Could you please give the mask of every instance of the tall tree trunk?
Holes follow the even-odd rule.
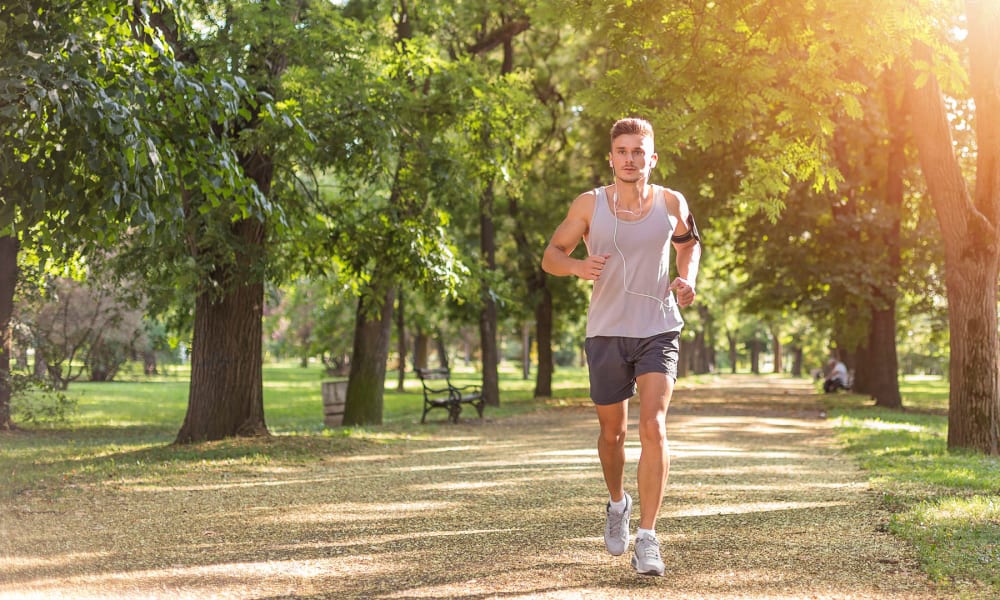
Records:
[[[22,343],[14,347],[13,357],[15,360],[14,368],[21,371],[27,370],[29,366],[28,353],[28,347]]]
[[[258,270],[266,261],[266,223],[253,218],[239,220],[232,225],[233,236],[239,243],[231,264],[218,265],[209,280],[223,287],[221,299],[210,286],[196,298],[191,378],[188,411],[176,442],[183,443],[220,439],[231,436],[268,435],[264,417],[262,383],[262,324],[264,303],[263,284]],[[274,173],[274,164],[270,157],[256,150],[240,156],[241,168],[265,197],[270,194]]]
[[[793,346],[791,351],[793,359],[791,370],[791,375],[794,377],[801,377],[802,373],[804,354],[803,350],[801,346],[796,345]]]
[[[773,373],[781,373],[783,369],[782,347],[779,333],[775,327],[771,327],[770,331],[772,339],[773,349]]]
[[[998,385],[997,303],[996,286],[984,289],[969,283],[991,277],[996,280],[997,264],[974,265],[974,260],[970,260],[948,274],[949,324],[951,333],[950,390],[948,448],[968,448],[990,455],[1000,455],[1000,392]]]
[[[856,372],[861,372],[863,363],[867,363],[872,367],[867,374],[868,379],[863,392],[873,397],[877,406],[889,408],[902,408],[902,400],[898,383],[898,366],[895,337],[896,329],[895,306],[894,300],[887,300],[892,305],[883,310],[873,310],[867,347],[863,361],[858,361]]]
[[[438,356],[439,366],[443,368],[450,368],[449,359],[446,345],[444,340],[444,336],[441,330],[437,328],[435,335],[435,343]]]
[[[711,373],[715,371],[715,351],[714,320],[710,308],[704,304],[699,303],[697,309],[699,316],[699,320],[702,325],[701,345],[702,349],[702,354],[701,361],[697,366],[695,372],[699,374]]]
[[[531,347],[532,343],[531,328],[529,321],[524,321],[522,324],[522,379],[526,380],[530,378],[531,360]]]
[[[731,373],[734,374],[737,372],[737,361],[738,357],[737,342],[735,335],[732,333],[727,331],[726,335],[727,337],[729,350],[728,352],[731,368]]]
[[[405,296],[404,291],[400,290],[397,300],[396,320],[397,342],[397,350],[399,359],[398,368],[397,391],[404,391],[406,367],[406,360],[407,348],[405,326]]]
[[[919,126],[912,129],[921,165],[942,233],[945,247],[945,278],[949,308],[950,346],[950,390],[948,447],[972,449],[990,455],[1000,455],[1000,344],[997,315],[997,286],[1000,275],[1000,101],[1000,89],[996,84],[1000,63],[1000,12],[992,2],[968,2],[968,40],[970,51],[970,82],[976,107],[975,121],[977,156],[975,195],[971,195],[953,148],[946,107],[936,79],[932,76],[920,87],[910,90],[911,117]],[[917,59],[933,64],[933,55],[926,46],[917,46]]]
[[[536,374],[536,383],[534,393],[534,398],[547,398],[552,396],[552,382],[554,371],[554,359],[552,350],[553,312],[552,294],[545,284],[546,280],[544,273],[539,273],[542,285],[539,291],[539,300],[535,306],[535,320],[538,355],[538,368]]]
[[[755,338],[750,342],[751,358],[751,373],[758,375],[760,374],[760,356],[762,348],[761,341]]]
[[[222,439],[226,437],[267,435],[263,406],[262,379],[262,350],[263,282],[235,284],[218,299],[212,291],[200,293],[196,299],[191,376],[187,414],[175,443],[188,443]],[[233,225],[234,231],[248,248],[261,249],[264,237],[264,224],[254,220],[242,220]],[[235,267],[221,267],[212,275],[215,281],[226,281],[229,274],[221,270]]]
[[[547,285],[548,275],[540,267],[540,261],[535,245],[529,241],[524,228],[518,227],[512,232],[518,251],[518,257],[522,273],[525,278],[529,296],[534,302],[535,332],[538,364],[534,394],[535,398],[552,397],[552,380],[554,372],[554,361],[552,347],[553,316],[552,311],[552,295]],[[511,197],[508,202],[508,212],[513,222],[519,223],[523,217],[520,210],[520,205],[517,197]]]
[[[873,392],[873,383],[876,379],[876,372],[879,367],[871,356],[870,340],[873,334],[871,329],[874,325],[875,311],[871,309],[868,333],[868,339],[856,348],[852,360],[842,360],[854,372],[851,380],[851,388],[853,392],[874,397]]]
[[[876,406],[891,408],[902,408],[902,401],[898,379],[898,359],[896,341],[896,287],[901,271],[900,243],[901,215],[903,208],[906,137],[904,108],[899,100],[898,70],[890,69],[883,74],[883,81],[888,129],[888,149],[885,194],[885,206],[889,221],[880,246],[886,254],[884,259],[889,271],[888,275],[891,285],[874,291],[878,306],[873,309],[869,332],[867,360],[873,366],[867,392],[874,398]]]
[[[704,374],[709,372],[708,361],[708,349],[706,343],[706,335],[705,328],[701,327],[696,332],[690,346],[691,349],[689,365],[691,372],[695,374]]]
[[[353,348],[343,423],[345,425],[382,425],[386,365],[391,338],[392,319],[395,290],[388,280],[376,273],[372,279],[371,288],[375,293],[362,295],[358,302]]]
[[[484,281],[483,290],[481,295],[483,306],[480,316],[480,331],[482,358],[482,391],[484,403],[491,406],[500,406],[498,373],[499,353],[497,345],[498,313],[497,305],[489,283]],[[484,188],[480,204],[480,239],[482,260],[488,274],[494,273],[496,269],[495,251],[496,247],[494,215],[495,196],[494,181],[491,176]],[[520,30],[508,29],[502,38],[503,56],[500,71],[501,78],[513,71],[513,48],[512,39]],[[483,134],[483,143],[487,148],[492,143],[487,129]]]
[[[429,364],[429,349],[430,339],[427,333],[418,327],[413,336],[414,351],[413,354],[413,363],[416,368],[428,368]]]
[[[483,281],[481,297],[482,307],[479,320],[482,368],[482,391],[485,404],[491,406],[500,406],[498,375],[499,354],[497,343],[498,308],[488,280]],[[492,273],[496,270],[495,251],[495,227],[493,218],[494,204],[494,194],[493,181],[486,184],[481,197],[480,210],[480,234],[481,258],[487,273]]]
[[[40,380],[43,380],[48,377],[48,364],[40,344],[36,340],[35,347],[33,373],[34,377]]]
[[[692,346],[692,343],[682,336],[679,340],[678,350],[677,372],[678,378],[686,377],[690,371],[690,358]]]
[[[230,227],[240,247],[222,249],[221,257],[233,253],[232,262],[217,265],[196,299],[191,378],[187,415],[175,442],[182,443],[219,439],[230,436],[268,435],[264,417],[262,383],[262,366],[263,272],[267,257],[265,221],[250,218],[236,221]],[[288,56],[277,46],[265,43],[254,46],[244,69],[253,76],[265,76],[267,83],[255,90],[275,97],[279,85],[278,81],[288,66]],[[259,146],[240,152],[239,159],[243,172],[266,198],[270,195],[275,166],[271,156]],[[220,137],[239,138],[247,133],[259,132],[262,121],[257,115],[262,107],[255,96],[244,107],[252,116],[231,130],[218,125],[215,133]],[[197,62],[197,53],[184,45],[180,36],[166,25],[172,20],[157,17],[155,26],[159,27],[179,55],[186,56],[190,62]],[[193,240],[192,247],[212,240]],[[216,284],[222,288],[221,297],[213,289]]]
[[[8,431],[16,428],[11,417],[11,388],[9,380],[13,332],[11,324],[14,302],[14,296],[17,278],[17,256],[19,249],[19,243],[16,236],[0,236],[0,431]]]

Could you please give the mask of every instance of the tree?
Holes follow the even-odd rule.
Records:
[[[159,40],[152,37],[141,43],[133,36],[130,4],[123,2],[39,2],[28,0],[0,2],[0,76],[6,82],[0,91],[0,216],[0,430],[11,429],[9,376],[10,326],[17,275],[17,255],[23,243],[56,256],[68,254],[67,250],[112,243],[125,226],[147,223],[152,212],[150,207],[162,182],[163,151],[144,120],[146,94],[153,71],[173,68],[172,57],[157,51]]]
[[[880,92],[859,98],[860,115],[837,114],[835,132],[830,142],[831,152],[842,178],[836,190],[817,193],[801,185],[787,198],[780,222],[757,218],[746,219],[736,236],[738,249],[730,261],[749,272],[748,299],[752,310],[796,310],[810,315],[816,324],[835,333],[839,348],[851,352],[850,366],[855,370],[853,391],[874,397],[878,406],[898,408],[901,404],[896,353],[896,300],[899,293],[924,287],[927,263],[901,282],[902,232],[903,214],[914,202],[904,202],[904,196],[914,194],[904,186],[909,165],[903,114],[893,70],[884,70],[879,82],[857,64],[848,68],[851,77]]]
[[[858,233],[897,248],[901,187],[903,148],[900,122],[890,122],[889,167],[872,177],[863,172],[853,177],[844,166],[858,163],[836,160],[837,136],[861,125],[867,98],[885,98],[889,116],[898,117],[898,84],[892,83],[893,72],[885,70],[898,50],[898,39],[910,40],[931,21],[924,6],[898,5],[889,10],[870,11],[823,1],[807,3],[785,2],[678,5],[664,2],[616,2],[610,11],[604,3],[577,2],[573,16],[596,30],[598,37],[608,40],[607,49],[592,52],[607,72],[584,104],[606,115],[637,110],[659,122],[657,143],[667,173],[683,161],[682,154],[698,154],[722,145],[737,145],[739,162],[730,163],[741,181],[730,205],[739,221],[762,211],[772,224],[797,198],[809,204],[841,189],[882,193],[880,212],[891,226],[885,230],[852,228]],[[892,250],[876,262],[879,273],[866,273],[861,296],[874,295],[871,309],[848,298],[862,317],[852,322],[871,326],[871,335],[857,336],[857,343],[877,360],[863,361],[858,383],[869,388],[880,404],[899,405],[894,352],[894,286],[899,270],[898,251]],[[766,292],[771,301],[759,307],[796,308],[794,298],[777,299],[792,291],[796,277],[778,277],[777,290]],[[867,218],[848,193],[846,208],[833,218]],[[636,73],[643,73],[646,86],[629,85]],[[745,250],[737,256],[753,261],[753,255]],[[773,266],[760,260],[761,274]],[[775,235],[778,246],[785,245],[785,236]],[[885,93],[871,82],[884,81]],[[808,224],[801,233],[811,234]]]
[[[12,348],[13,330],[11,323],[14,305],[13,298],[13,291],[16,287],[18,242],[17,238],[11,235],[0,236],[0,292],[4,296],[0,300],[0,430],[9,430],[14,428],[14,424],[11,418],[11,400],[12,388],[10,382],[11,365],[10,360]]]
[[[524,99],[517,97],[518,86],[514,77],[514,38],[529,27],[529,21],[521,7],[508,2],[496,9],[496,15],[488,8],[477,20],[483,25],[475,31],[475,40],[467,46],[467,51],[474,56],[487,54],[498,46],[503,51],[499,63],[494,67],[487,63],[486,70],[497,69],[499,77],[494,80],[487,93],[479,97],[481,109],[468,114],[477,115],[472,124],[473,133],[478,133],[480,151],[478,156],[482,172],[481,192],[479,204],[479,234],[481,267],[485,275],[481,280],[480,302],[482,307],[479,320],[482,360],[482,389],[485,405],[496,406],[500,404],[497,366],[500,358],[497,346],[498,312],[497,295],[494,284],[496,268],[496,235],[495,218],[498,181],[502,178],[505,167],[511,162],[519,137],[509,123],[525,121],[518,106]]]
[[[572,199],[584,186],[595,178],[594,164],[582,150],[590,140],[589,133],[571,100],[579,91],[589,86],[596,73],[592,68],[582,68],[578,59],[586,50],[587,37],[577,35],[566,25],[561,7],[543,4],[530,10],[531,28],[519,36],[515,66],[533,76],[531,85],[538,108],[519,130],[521,144],[514,147],[521,165],[512,169],[520,174],[521,185],[507,190],[507,213],[513,226],[510,234],[499,237],[513,239],[516,261],[501,261],[504,266],[516,265],[518,269],[505,275],[506,281],[519,282],[512,289],[514,312],[523,307],[522,319],[533,318],[537,352],[534,398],[550,397],[557,360],[555,346],[559,340],[574,340],[568,330],[579,324],[586,313],[587,285],[573,278],[553,278],[541,268],[541,253]],[[570,344],[561,353],[572,363],[576,353]]]
[[[267,435],[264,417],[262,382],[262,354],[263,280],[260,270],[266,259],[266,220],[268,212],[266,200],[255,215],[233,215],[220,245],[212,239],[219,225],[206,220],[191,241],[216,256],[197,293],[194,312],[191,379],[187,415],[176,438],[179,443],[213,440],[235,435]],[[181,52],[202,56],[201,60],[218,60],[209,68],[222,69],[231,68],[238,76],[246,77],[254,93],[244,96],[241,110],[246,111],[215,135],[236,141],[236,154],[244,174],[263,197],[270,200],[277,159],[274,146],[260,139],[245,143],[260,131],[265,120],[265,106],[278,95],[280,78],[287,66],[289,59],[285,41],[300,18],[300,6],[288,8],[263,3],[256,12],[255,7],[233,11],[220,29],[217,45],[195,49],[193,35],[188,47],[178,46]],[[195,195],[187,199],[193,207],[205,206],[205,201]]]
[[[884,221],[871,238],[883,253],[876,262],[885,268],[885,278],[881,283],[869,286],[873,300],[870,312],[868,337],[859,347],[852,387],[853,391],[874,396],[876,405],[888,408],[899,408],[903,405],[898,382],[898,363],[896,341],[897,284],[901,274],[901,231],[904,211],[905,175],[907,165],[906,150],[905,111],[900,101],[899,74],[892,68],[882,72],[880,85],[871,85],[873,89],[881,88],[881,93],[874,96],[884,98],[881,103],[885,133],[878,136],[884,139],[885,154],[873,162],[885,171],[875,177],[870,188],[882,196],[882,202],[876,204]]]
[[[949,61],[945,46],[916,42],[909,100],[914,123],[913,134],[944,242],[945,277],[949,309],[950,353],[949,448],[966,448],[991,455],[1000,455],[1000,342],[998,338],[997,302],[1000,273],[1000,91],[995,82],[1000,64],[1000,5],[987,2],[967,2],[968,79],[975,102],[976,163],[975,186],[972,193],[954,148],[947,107],[940,82],[942,77],[956,77],[955,61]]]
[[[179,71],[188,75],[187,84],[156,88],[160,134],[174,145],[169,195],[165,195],[157,213],[160,226],[177,233],[170,237],[152,229],[135,235],[125,264],[143,271],[159,297],[176,297],[175,286],[187,305],[193,304],[192,370],[187,413],[175,441],[185,443],[241,435],[266,435],[262,386],[262,321],[265,283],[272,258],[267,236],[284,218],[294,223],[295,212],[281,210],[296,200],[291,149],[307,144],[308,135],[295,115],[295,103],[284,98],[282,81],[289,68],[312,63],[311,30],[324,28],[331,6],[321,3],[240,3],[223,7],[208,2],[172,12],[145,5],[142,15],[180,60]]]
[[[350,288],[333,273],[329,276],[311,277],[300,275],[284,285],[274,288],[268,295],[270,299],[265,314],[265,330],[268,352],[277,357],[296,356],[303,367],[307,366],[309,358],[320,357],[328,375],[346,375],[350,368],[351,336],[354,326],[354,305],[357,299]]]
[[[92,381],[109,381],[132,354],[134,349],[143,336],[142,314],[137,308],[129,307],[114,287],[92,277],[86,282],[67,277],[46,277],[45,290],[31,300],[19,302],[14,318],[29,330],[34,341],[36,355],[43,359],[50,379],[57,389],[65,389],[69,383],[76,380],[87,370]]]
[[[429,2],[419,14],[410,3],[348,2],[343,12],[344,45],[328,44],[323,51],[326,67],[312,74],[298,71],[290,85],[305,92],[302,101],[303,117],[318,137],[310,165],[324,171],[330,182],[312,204],[314,226],[301,237],[325,255],[335,257],[344,278],[349,281],[357,299],[351,366],[345,409],[345,424],[380,424],[395,299],[400,285],[421,293],[437,299],[460,296],[458,285],[468,271],[455,251],[454,234],[447,231],[452,207],[468,201],[464,193],[470,186],[467,140],[459,128],[472,85],[482,80],[466,61],[451,60],[438,37],[442,16],[434,11],[439,7]]]

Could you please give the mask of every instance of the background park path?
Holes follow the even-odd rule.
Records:
[[[680,385],[667,421],[674,465],[658,527],[668,571],[664,578],[639,577],[629,567],[629,555],[611,557],[602,546],[604,490],[595,449],[597,427],[588,400],[507,419],[426,428],[427,435],[365,444],[316,460],[273,460],[77,486],[21,497],[1,507],[5,540],[0,543],[0,598],[109,597],[271,598],[286,597],[347,598],[942,598],[918,570],[910,550],[883,530],[888,517],[851,459],[839,452],[808,380],[728,377],[690,390]],[[628,480],[633,482],[639,441],[633,429],[628,440]],[[637,404],[633,401],[631,427],[635,424]]]

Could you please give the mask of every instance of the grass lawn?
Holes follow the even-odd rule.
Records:
[[[950,452],[947,448],[947,428],[948,382],[942,379],[910,378],[900,382],[905,410],[895,411],[873,407],[871,400],[858,395],[840,394],[824,397],[831,415],[837,422],[838,433],[848,449],[869,473],[873,485],[883,496],[893,515],[890,525],[892,531],[915,545],[924,568],[934,580],[975,596],[1000,597],[1000,460],[961,451]]]
[[[265,364],[263,375],[265,418],[273,437],[269,440],[231,440],[181,447],[171,445],[186,415],[189,371],[173,367],[167,374],[150,378],[128,373],[125,381],[102,383],[79,382],[70,384],[67,395],[76,402],[76,410],[63,422],[45,422],[36,425],[20,423],[25,431],[4,436],[0,449],[0,495],[13,496],[28,489],[58,490],[58,484],[125,477],[144,471],[199,468],[214,461],[267,462],[273,458],[306,460],[310,457],[334,451],[348,451],[352,445],[371,443],[391,444],[394,439],[432,435],[437,429],[449,427],[446,410],[430,411],[426,426],[419,423],[423,406],[422,387],[417,377],[407,374],[404,392],[396,391],[395,377],[389,376],[384,397],[384,427],[326,429],[323,424],[321,382],[325,377],[321,366],[301,367],[294,363]],[[498,418],[535,409],[545,404],[587,397],[587,370],[580,368],[560,368],[553,383],[554,399],[542,401],[533,400],[534,377],[524,381],[518,369],[506,368],[500,370],[501,407],[485,407],[486,418]],[[479,376],[472,368],[454,367],[453,383],[460,385],[479,383]],[[462,419],[476,419],[474,408],[466,406]]]

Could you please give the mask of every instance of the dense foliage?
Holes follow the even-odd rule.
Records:
[[[860,369],[859,385],[880,402],[898,399],[896,369],[945,371],[945,294],[954,302],[966,297],[944,278],[943,249],[960,234],[934,223],[945,204],[930,201],[918,158],[928,155],[923,123],[912,120],[915,99],[931,89],[947,100],[959,172],[972,182],[985,154],[976,150],[992,105],[966,65],[991,59],[988,39],[970,53],[961,7],[951,2],[704,2],[635,1],[499,2],[353,0],[348,2],[162,3],[41,3],[26,1],[0,3],[0,125],[0,233],[40,255],[102,250],[122,272],[140,276],[147,309],[172,326],[175,343],[195,332],[195,348],[223,364],[256,365],[252,347],[225,348],[223,332],[204,338],[215,313],[240,298],[243,319],[265,320],[270,352],[326,359],[332,370],[351,373],[350,414],[358,423],[379,422],[386,366],[404,373],[432,337],[440,340],[440,358],[492,358],[491,335],[502,345],[499,354],[539,361],[537,393],[544,397],[555,361],[572,362],[578,355],[587,288],[578,281],[547,278],[537,266],[542,247],[575,195],[610,178],[604,167],[609,123],[626,114],[648,117],[657,128],[658,182],[684,193],[701,223],[706,248],[697,309],[686,313],[685,369],[759,368],[763,352],[774,368],[803,372],[820,367],[832,351]],[[223,406],[241,402],[193,383],[192,402]],[[976,194],[987,228],[996,221],[987,189]],[[266,430],[261,413],[255,426],[239,420],[224,435]],[[873,364],[882,378],[862,373]]]

